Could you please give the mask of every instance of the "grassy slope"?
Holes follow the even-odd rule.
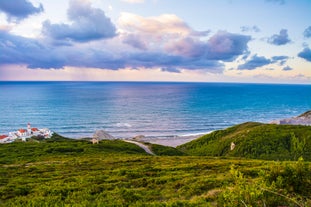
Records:
[[[311,160],[311,126],[279,125],[265,124],[249,122],[231,127],[224,130],[220,130],[204,136],[198,139],[180,146],[177,148],[190,155],[224,156],[241,157],[260,159],[283,160],[297,160],[301,155],[306,160]],[[235,149],[231,151],[230,148],[231,142],[234,142],[236,145]]]
[[[107,141],[109,140],[102,141],[98,144],[94,145],[90,142],[85,140],[77,140],[65,138],[58,135],[54,134],[52,138],[40,141],[32,139],[27,142],[16,142],[16,143],[0,145],[0,164],[14,164],[16,163],[21,164],[29,162],[46,160],[53,159],[58,156],[65,157],[70,157],[89,156],[94,155],[103,156],[108,155],[112,153],[125,154],[135,154],[146,155],[145,151],[139,147],[135,145],[118,140]]]
[[[177,206],[204,206],[217,201],[217,190],[225,186],[231,181],[229,170],[231,164],[235,164],[243,172],[248,175],[253,176],[257,174],[257,170],[266,168],[266,162],[262,161],[242,160],[222,160],[210,158],[167,156],[162,157],[137,154],[125,155],[127,154],[109,153],[111,154],[88,155],[84,154],[79,156],[71,155],[58,156],[52,159],[44,157],[39,161],[29,162],[22,164],[10,164],[2,165],[0,169],[0,206],[61,206],[65,205],[72,206],[110,206],[145,206],[156,205],[169,206],[173,205]]]
[[[306,163],[307,168],[287,168],[286,166],[294,164],[290,162],[282,164],[270,161],[237,159],[223,159],[195,156],[149,156],[140,148],[135,145],[119,141],[103,141],[97,145],[93,145],[86,141],[66,139],[56,135],[52,139],[37,143],[35,140],[25,143],[16,143],[0,145],[0,206],[132,206],[217,206],[223,206],[227,198],[238,201],[229,206],[244,206],[236,196],[245,193],[247,198],[253,190],[246,186],[247,192],[239,192],[246,187],[238,183],[245,183],[255,187],[261,170],[265,171],[264,175],[270,175],[269,179],[279,178],[281,174],[287,173],[282,177],[283,183],[279,184],[278,192],[289,195],[296,199],[301,197],[311,196],[311,189],[307,189],[306,186],[311,186],[309,173],[310,165]],[[233,164],[237,170],[245,175],[243,182],[236,182],[230,168]],[[157,146],[151,146],[159,153],[174,154],[178,151]],[[287,177],[297,178],[296,173],[302,173],[298,180],[286,181]],[[291,204],[283,200],[277,204],[287,205]],[[304,188],[296,190],[294,185]],[[294,189],[290,191],[282,191],[282,189]],[[229,194],[225,189],[230,189]],[[270,171],[274,168],[278,171]]]

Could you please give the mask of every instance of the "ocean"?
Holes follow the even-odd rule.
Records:
[[[221,129],[237,124],[250,121],[269,123],[273,120],[296,116],[311,109],[311,85],[260,84],[220,83],[181,83],[159,82],[0,82],[0,135],[22,128],[26,128],[27,123],[31,123],[32,127],[43,128],[48,128],[64,136],[75,138],[91,137],[96,130],[101,129],[105,130],[112,135],[118,138],[128,138],[141,135],[152,138],[183,136],[202,134]]]

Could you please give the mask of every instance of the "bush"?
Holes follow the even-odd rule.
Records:
[[[291,164],[277,163],[271,166],[269,171],[261,171],[258,178],[252,182],[251,182],[239,171],[231,167],[232,185],[226,188],[220,195],[218,199],[218,204],[221,206],[231,207],[258,206],[307,206],[311,204],[310,195],[311,197],[311,181],[310,168],[309,164],[305,163],[301,157],[297,162]]]

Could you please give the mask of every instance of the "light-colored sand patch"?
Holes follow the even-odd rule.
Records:
[[[167,146],[176,147],[185,143],[189,142],[202,136],[203,135],[197,135],[193,136],[187,136],[179,137],[181,136],[176,137],[160,138],[151,138],[145,137],[140,140],[140,141],[144,142],[148,142],[153,144],[157,144]]]

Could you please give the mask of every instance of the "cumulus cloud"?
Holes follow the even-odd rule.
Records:
[[[259,67],[261,67],[272,63],[272,61],[271,60],[266,58],[262,56],[257,56],[257,54],[254,55],[250,58],[252,59],[250,59],[243,64],[238,66],[238,69],[243,70],[253,70]]]
[[[173,39],[167,43],[164,48],[166,52],[185,57],[192,58],[203,58],[208,60],[212,60],[219,61],[217,60],[226,61],[232,61],[240,55],[247,53],[248,48],[247,44],[251,37],[248,36],[230,33],[228,32],[221,31],[211,36],[206,42],[198,39],[189,37],[176,40]]]
[[[199,36],[206,36],[210,31],[195,31],[187,24],[181,19],[177,16],[173,14],[164,14],[159,16],[149,17],[145,17],[130,13],[122,13],[120,17],[118,22],[120,27],[124,30],[129,31],[133,31],[138,32],[144,34],[149,34],[158,35],[162,33],[173,35],[181,35],[186,36],[190,35]]]
[[[63,59],[61,55],[59,55],[49,48],[40,43],[39,41],[10,34],[4,31],[0,31],[0,64],[26,64],[30,68],[38,68],[36,67],[45,68],[61,68],[63,65]]]
[[[305,47],[299,54],[298,52],[298,56],[306,60],[307,61],[311,62],[311,51],[309,47]]]
[[[255,25],[253,26],[242,26],[241,29],[242,32],[256,32],[257,33],[261,31],[259,27]]]
[[[77,42],[85,42],[107,38],[115,37],[116,33],[116,29],[114,25],[111,21],[105,14],[103,10],[92,7],[90,1],[80,0],[70,0],[70,6],[67,12],[68,19],[72,21],[72,24],[53,24],[47,19],[43,24],[43,28],[42,30],[44,34],[54,39],[59,40],[69,40]]]
[[[123,13],[120,18],[119,21],[120,30],[122,31],[120,36],[124,43],[127,44],[136,49],[146,51],[166,54],[171,57],[178,57],[194,64],[193,66],[186,66],[191,68],[196,67],[201,68],[205,66],[201,63],[204,62],[206,68],[216,65],[219,66],[218,61],[231,61],[248,52],[248,47],[247,45],[251,38],[250,36],[235,34],[224,31],[220,31],[208,38],[209,31],[196,31],[175,15],[167,14],[155,17],[143,17],[138,15],[127,13]]]
[[[305,29],[303,34],[305,38],[310,38],[311,36],[311,26],[309,26],[309,27]]]
[[[234,59],[238,56],[243,54],[247,52],[248,46],[247,48],[247,44],[250,40],[251,38],[252,37],[243,35],[235,34],[223,31],[220,31],[214,35],[209,39],[207,43],[208,49],[207,57],[210,59],[226,61],[230,61]]]
[[[143,17],[135,14],[129,13],[122,13],[119,19],[118,24],[121,30],[121,35],[125,43],[134,47],[135,48],[139,48],[144,50],[150,48],[161,47],[168,42],[174,40],[178,41],[183,38],[190,37],[203,37],[208,35],[210,31],[196,31],[194,30],[177,16],[173,14],[164,14],[159,16],[153,17]]]
[[[271,59],[273,63],[277,63],[282,66],[284,65],[289,58],[288,56],[273,56],[272,59]]]
[[[29,68],[43,68],[48,69],[52,68],[59,69],[68,66],[116,70],[124,68],[163,68],[167,71],[173,72],[173,68],[177,69],[174,72],[181,69],[187,69],[191,70],[202,69],[215,73],[220,73],[223,69],[223,65],[217,61],[212,61],[203,59],[187,58],[168,54],[161,52],[151,52],[153,51],[143,52],[125,51],[117,53],[112,52],[99,45],[97,49],[86,46],[77,48],[73,45],[72,47],[55,45],[48,45],[44,42],[29,38],[22,37],[10,34],[6,32],[0,32],[0,64],[16,64],[25,65]]]
[[[193,38],[187,37],[188,38],[184,38],[175,40],[168,41],[164,46],[165,51],[168,53],[177,55],[185,57],[194,58],[204,57],[207,51],[207,44],[201,41],[197,40]]]
[[[147,42],[142,39],[139,35],[135,34],[126,34],[128,35],[124,35],[123,39],[123,43],[130,45],[135,48],[142,50],[147,50]]]
[[[269,43],[275,45],[284,45],[292,41],[290,40],[286,29],[281,29],[279,33],[280,34],[275,34],[271,36],[268,40]]]
[[[39,5],[39,7],[35,7],[32,3],[27,0],[1,0],[0,3],[0,11],[4,12],[7,16],[8,17],[8,21],[18,21],[27,18],[28,16],[43,12],[44,9],[43,8],[42,4]]]
[[[135,15],[128,14],[126,18],[121,18],[118,25],[119,35],[106,41],[101,41],[91,42],[94,38],[92,29],[78,27],[83,20],[89,21],[89,16],[93,17],[95,13],[103,14],[101,10],[92,8],[88,2],[84,2],[88,6],[83,6],[83,2],[77,1],[72,1],[70,9],[68,11],[68,17],[74,22],[70,25],[66,24],[52,24],[46,21],[44,31],[47,36],[42,39],[34,39],[17,36],[3,31],[0,36],[0,64],[18,64],[25,65],[29,68],[61,68],[68,67],[95,68],[115,70],[126,68],[159,68],[163,71],[177,73],[186,70],[203,70],[213,73],[222,73],[224,69],[224,62],[234,60],[244,55],[249,53],[247,45],[251,38],[250,36],[236,34],[224,31],[220,31],[210,36],[208,31],[196,31],[175,15],[163,15],[156,17],[148,17],[146,18]],[[46,37],[53,37],[52,41],[47,41]],[[87,26],[83,22],[82,27]],[[88,44],[82,44],[88,40]]]
[[[257,54],[254,54],[248,61],[247,59],[245,63],[238,66],[238,69],[245,70],[253,70],[259,67],[260,67],[274,63],[276,63],[282,66],[284,65],[289,58],[288,56],[274,56],[270,58],[270,59],[263,56],[257,56]]]
[[[287,66],[282,69],[284,71],[290,71],[294,69],[289,66]]]

